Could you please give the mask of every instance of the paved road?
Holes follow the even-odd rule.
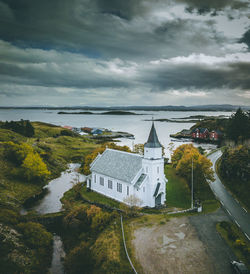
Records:
[[[220,180],[216,173],[215,174],[215,181],[210,183],[210,186],[212,190],[215,194],[230,217],[236,224],[245,234],[249,241],[250,241],[250,215],[239,203],[226,189]],[[213,165],[213,169],[215,170],[215,165],[216,161],[220,158],[222,154],[221,151],[216,151],[215,153],[211,154],[208,158],[212,161]]]

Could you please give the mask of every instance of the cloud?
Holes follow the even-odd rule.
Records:
[[[222,42],[228,43],[227,37],[216,31],[209,18],[205,20],[195,15],[185,16],[185,5],[176,6],[176,1],[164,1],[134,0],[124,1],[112,0],[108,1],[100,0],[76,0],[72,1],[62,0],[51,1],[47,0],[40,1],[36,0],[32,1],[25,0],[15,1],[5,0],[2,4],[2,14],[6,9],[11,16],[4,20],[0,19],[0,37],[23,48],[28,47],[69,51],[82,53],[94,58],[118,58],[132,60],[137,59],[167,58],[179,55],[187,55],[197,51],[209,54],[213,52],[221,53]]]
[[[241,43],[245,43],[248,47],[250,50],[250,29],[246,31],[243,36],[239,41]]]
[[[208,13],[213,12],[213,15],[216,15],[216,12],[224,9],[227,8],[239,10],[244,10],[249,7],[249,3],[248,1],[232,0],[201,0],[203,1],[197,0],[175,0],[178,2],[187,4],[188,8],[186,10],[191,13],[195,11],[200,14],[204,14]]]
[[[201,90],[228,89],[233,89],[246,90],[250,89],[250,80],[248,76],[250,69],[250,53],[241,53],[237,54],[232,54],[220,57],[193,54],[186,57],[178,57],[169,59],[157,60],[153,61],[147,66],[139,72],[140,81],[152,85],[152,92],[160,92],[173,89],[178,90],[189,89],[190,91]]]
[[[186,102],[208,100],[213,101],[215,93],[223,96],[227,95],[229,100],[243,100],[248,97],[249,83],[249,33],[248,2],[232,0],[227,1],[203,0],[159,0],[155,1],[145,0],[111,1],[99,0],[51,0],[24,0],[0,0],[0,96],[8,99],[5,104],[16,98],[21,98],[28,94],[35,100],[50,98],[56,102],[56,97],[60,97],[60,103],[77,102],[83,97],[91,104],[98,102],[123,104],[123,100],[132,104],[151,102],[160,103],[167,98],[172,102]]]

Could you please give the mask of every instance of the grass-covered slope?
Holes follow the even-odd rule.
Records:
[[[29,217],[20,215],[20,209],[25,201],[29,198],[40,193],[44,185],[50,180],[60,175],[60,172],[67,168],[67,163],[74,162],[83,162],[85,155],[98,146],[94,142],[75,134],[70,131],[57,126],[38,122],[34,122],[33,125],[35,132],[32,137],[27,137],[8,129],[0,128],[0,273],[47,273],[47,270],[50,265],[52,256],[52,234],[47,231],[45,227],[36,222],[27,222]],[[38,158],[45,164],[49,171],[49,176],[45,181],[31,180],[24,176],[25,168],[24,170],[23,160],[29,153],[33,156]]]
[[[73,133],[60,127],[44,123],[36,122],[32,124],[35,130],[35,134],[33,138],[28,138],[10,130],[0,129],[0,204],[5,204],[9,206],[19,207],[25,200],[32,196],[38,194],[41,190],[44,184],[38,183],[30,182],[22,178],[22,176],[18,176],[22,169],[13,162],[6,158],[6,151],[5,143],[11,141],[16,144],[19,144],[23,142],[28,144],[32,147],[34,151],[38,153],[46,165],[50,173],[49,180],[60,175],[60,172],[67,168],[67,164],[71,162],[83,162],[85,156],[98,146],[94,142]]]

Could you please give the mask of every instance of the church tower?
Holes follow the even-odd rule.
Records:
[[[166,199],[166,179],[164,173],[164,159],[162,153],[162,145],[160,144],[155,128],[153,121],[148,140],[144,146],[144,155],[142,163],[143,167],[144,173],[147,174],[149,179],[147,187],[151,190],[147,192],[147,199],[152,207],[163,205]]]

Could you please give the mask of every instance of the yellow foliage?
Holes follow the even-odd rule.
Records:
[[[174,151],[174,152],[172,156],[172,161],[173,167],[175,167],[178,174],[188,179],[188,181],[191,177],[192,162],[193,160],[193,168],[195,175],[195,180],[198,181],[214,180],[212,166],[212,162],[204,156],[200,154],[197,148],[196,148],[191,144],[185,144],[180,146]]]
[[[87,212],[87,217],[90,219],[91,218],[97,214],[101,212],[101,208],[98,207],[94,205],[91,205],[90,208],[87,209],[86,214]]]
[[[37,179],[42,181],[47,178],[50,174],[45,163],[42,160],[39,154],[30,152],[31,153],[28,153],[22,164],[22,166],[24,169],[24,173],[26,178],[29,180]]]

